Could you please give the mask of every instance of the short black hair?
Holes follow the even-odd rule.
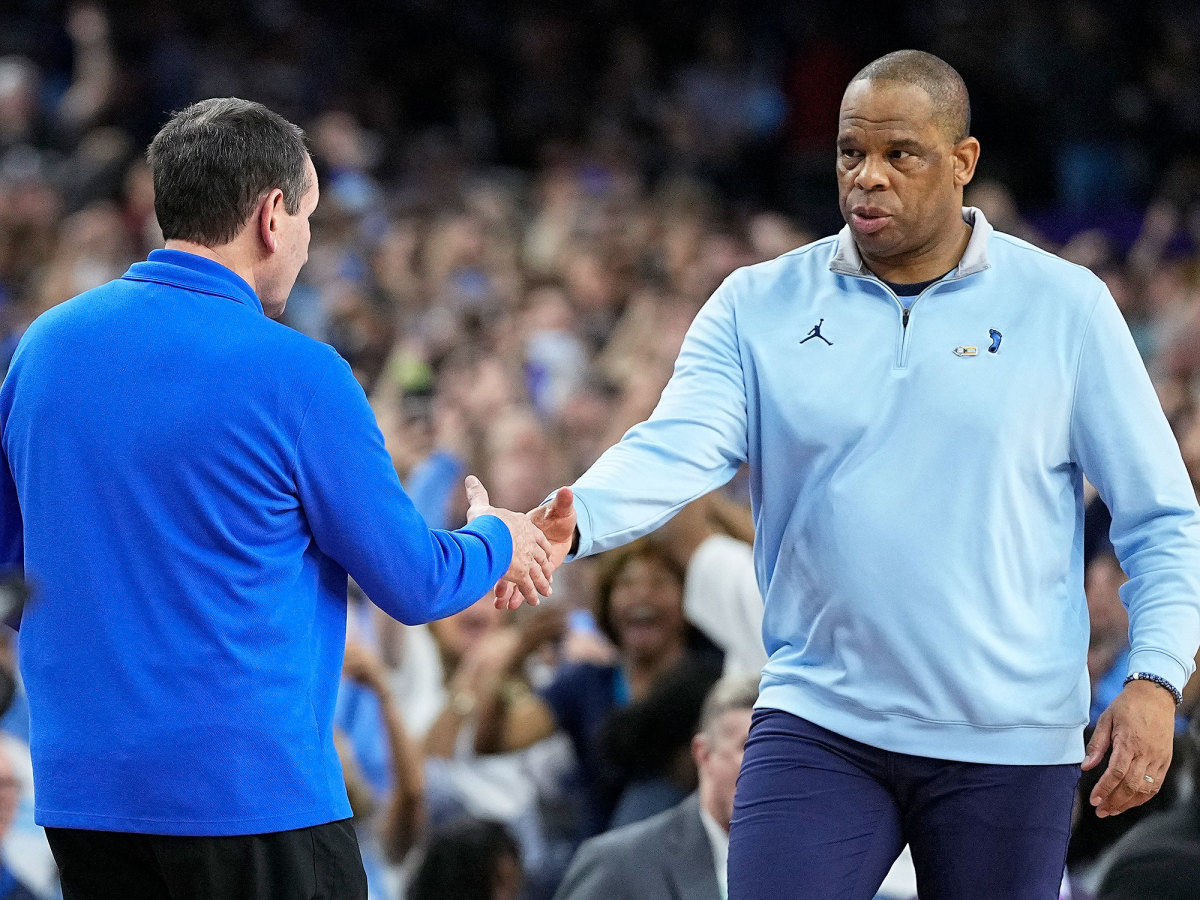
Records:
[[[519,847],[509,828],[497,821],[466,818],[438,827],[432,833],[408,889],[408,900],[442,900],[449,897],[458,900],[490,900],[494,895],[496,875],[502,858],[507,857],[520,866],[521,858]]]
[[[864,80],[897,82],[918,86],[930,97],[935,115],[953,142],[957,143],[970,134],[971,116],[969,95],[964,81],[956,69],[935,55],[920,50],[901,50],[890,53],[871,62],[856,74],[849,84]]]
[[[154,138],[146,153],[153,175],[156,217],[165,238],[185,240],[214,248],[230,242],[247,223],[259,198],[276,187],[282,191],[285,210],[294,216],[311,184],[307,166],[309,155],[302,130],[261,104],[236,98],[216,98],[200,101],[174,113]]]

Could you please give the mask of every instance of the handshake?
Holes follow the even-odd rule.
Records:
[[[480,515],[492,515],[501,519],[509,529],[513,543],[513,554],[509,569],[495,588],[497,608],[515,610],[524,600],[535,606],[539,601],[539,596],[550,596],[552,575],[569,553],[574,539],[577,519],[571,488],[560,488],[551,500],[527,513],[519,513],[491,506],[486,489],[476,476],[470,475],[464,480],[469,506],[467,517],[468,523]]]

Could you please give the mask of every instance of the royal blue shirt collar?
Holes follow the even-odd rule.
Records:
[[[225,297],[248,306],[262,313],[263,307],[255,292],[245,280],[227,267],[205,257],[179,250],[161,249],[152,251],[146,261],[134,264],[122,277],[128,280],[169,284],[189,290]]]

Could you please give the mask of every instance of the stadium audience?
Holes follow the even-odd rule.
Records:
[[[971,85],[985,154],[969,198],[1000,228],[1096,269],[1118,300],[1156,382],[1198,491],[1200,476],[1200,86],[1193,61],[1200,19],[1166,4],[1015,3],[985,12],[905,3],[863,25],[852,43],[840,34],[836,4],[766,5],[731,16],[729,4],[582,3],[563,15],[512,2],[472,3],[451,20],[441,3],[339,4],[336,15],[311,2],[70,4],[17,2],[0,10],[0,358],[7,362],[26,325],[43,310],[114,276],[160,243],[143,148],[170,111],[202,96],[237,95],[262,100],[307,128],[323,186],[309,259],[288,305],[288,324],[336,346],[370,394],[399,474],[431,525],[454,528],[466,514],[457,488],[465,471],[480,473],[498,505],[532,507],[556,484],[567,483],[656,403],[689,320],[730,270],[781,254],[838,227],[832,172],[833,129],[842,85],[862,63],[900,45],[925,46],[958,67]],[[610,577],[583,561],[558,573],[554,598],[535,614],[507,617],[481,604],[434,633],[382,621],[359,628],[345,668],[346,748],[373,813],[358,822],[364,845],[412,875],[410,897],[436,883],[416,874],[477,852],[496,863],[480,896],[550,897],[576,838],[604,827],[624,784],[670,784],[657,809],[688,791],[695,776],[684,751],[694,722],[672,717],[674,738],[650,741],[667,664],[687,645],[684,617],[722,648],[730,671],[758,666],[750,555],[736,522],[714,510],[746,503],[744,483],[727,492],[696,504],[658,536],[680,629],[639,664],[613,615]],[[1099,695],[1123,650],[1117,571],[1105,560],[1103,504],[1090,504],[1089,599],[1095,629],[1089,662]],[[1199,781],[1180,767],[1122,847],[1178,849]],[[1095,886],[1096,863],[1137,816],[1100,821],[1082,810],[1070,859],[1083,891]],[[567,726],[591,789],[581,813],[559,782],[564,749],[489,755]],[[553,701],[581,670],[609,679],[628,668],[629,698],[609,692],[575,720]],[[436,829],[461,814],[504,820],[508,833],[480,824],[446,836]],[[1181,714],[1200,716],[1200,678],[1191,680]],[[1121,898],[1115,880],[1129,869],[1113,865],[1100,896]],[[22,736],[20,692],[4,728]],[[518,709],[538,725],[515,743]],[[35,827],[17,817],[24,848],[38,839]],[[373,881],[383,900],[404,896]]]

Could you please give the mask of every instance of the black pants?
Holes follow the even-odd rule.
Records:
[[[150,835],[62,828],[44,829],[60,871],[64,900],[308,900],[366,900],[367,885],[358,844],[350,819],[296,830],[255,835],[206,837]]]

